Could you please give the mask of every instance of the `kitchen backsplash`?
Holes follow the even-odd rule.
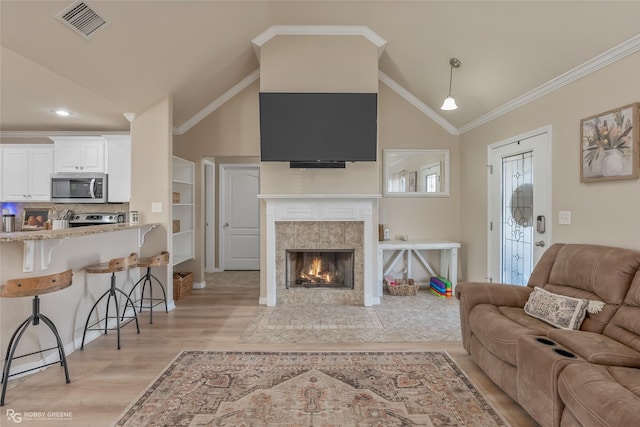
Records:
[[[128,212],[129,208],[129,203],[113,204],[75,204],[43,202],[26,203],[12,202],[2,202],[0,205],[0,212],[5,213],[5,208],[11,214],[16,215],[16,226],[20,229],[21,225],[24,221],[24,209],[33,209],[51,212],[54,210],[61,214],[63,211],[68,210],[77,213],[95,212],[106,213]]]

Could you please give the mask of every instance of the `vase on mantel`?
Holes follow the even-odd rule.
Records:
[[[603,176],[615,176],[620,175],[623,171],[623,160],[622,156],[618,150],[605,150],[604,157],[601,163]]]

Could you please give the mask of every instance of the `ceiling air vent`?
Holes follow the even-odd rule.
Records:
[[[97,14],[86,2],[79,1],[74,3],[56,15],[56,18],[86,39],[90,39],[97,31],[103,28],[108,24],[106,20]]]

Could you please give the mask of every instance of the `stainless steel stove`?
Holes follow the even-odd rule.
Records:
[[[97,225],[120,224],[126,223],[126,213],[74,213],[69,220],[70,227],[76,227]]]

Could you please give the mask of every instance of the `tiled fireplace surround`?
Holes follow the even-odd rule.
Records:
[[[378,195],[259,195],[266,202],[266,264],[267,296],[259,302],[268,306],[283,304],[321,304],[326,303],[371,306],[380,302],[379,296],[374,294],[377,288],[374,284],[374,276],[376,265],[373,219],[373,210],[377,203]],[[286,284],[286,249],[354,249],[354,289],[298,288],[287,289]]]

